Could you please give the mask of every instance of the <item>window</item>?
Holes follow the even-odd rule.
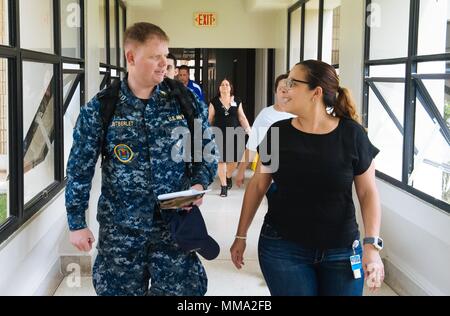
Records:
[[[311,59],[321,60],[330,64],[337,68],[339,67],[339,50],[340,28],[340,15],[341,0],[302,0],[297,2],[288,9],[288,69],[291,69],[294,65],[300,61]]]
[[[421,0],[420,3],[419,31],[418,52],[419,55],[427,55],[445,53],[450,53],[450,33],[448,33],[450,16],[450,6],[447,0]],[[434,36],[429,36],[431,34]]]
[[[402,173],[402,152],[404,128],[403,130],[404,113],[403,109],[405,92],[404,85],[404,81],[405,65],[389,65],[387,66],[370,66],[371,80],[366,81],[370,87],[369,104],[369,111],[368,115],[369,121],[369,136],[372,142],[377,145],[380,151],[376,161],[377,165],[377,169],[401,181]]]
[[[126,68],[124,53],[123,42],[125,27],[125,11],[124,7],[120,6],[119,9],[119,56],[119,60],[120,64],[118,65],[122,68]]]
[[[337,1],[325,1],[325,5],[323,19],[323,37],[322,60],[329,64],[333,65],[337,68],[339,64],[339,54],[340,36],[340,32],[341,0]]]
[[[9,45],[9,27],[8,6],[8,0],[0,0],[0,20],[1,18],[0,25],[0,44],[3,45]]]
[[[77,65],[69,64],[65,64],[63,72],[63,110],[64,120],[63,122],[65,139],[64,144],[64,176],[66,176],[66,170],[68,159],[73,142],[72,134],[82,105],[84,104],[83,93],[82,95],[83,87],[83,70]]]
[[[370,5],[371,13],[373,18],[373,24],[370,30],[370,60],[406,57],[408,53],[408,37],[404,35],[409,33],[409,22],[410,0],[398,0],[394,1],[390,0],[372,0]]]
[[[301,55],[300,57],[301,51],[301,23],[302,9],[303,8],[299,7],[289,12],[289,40],[288,44],[289,50],[289,54],[290,58],[288,62],[288,68],[291,69],[300,61]]]
[[[450,135],[449,131],[450,123],[450,71],[447,67],[447,63],[444,61],[438,62],[419,63],[418,67],[418,73],[415,77],[416,101],[415,126],[415,133],[414,142],[416,150],[414,154],[414,167],[408,180],[409,184],[415,188],[428,194],[436,198],[450,203]],[[431,77],[429,74],[435,74]]]
[[[81,57],[81,34],[80,30],[81,26],[81,10],[80,1],[70,0],[61,0],[61,30],[62,34],[61,38],[62,48],[62,55],[68,57],[77,58]]]
[[[450,3],[445,0],[401,0],[397,1],[379,0],[367,1],[366,36],[364,101],[363,112],[372,142],[381,150],[376,159],[377,176],[449,212],[450,208],[450,52],[450,38],[447,31],[450,19]]]
[[[0,32],[3,45],[0,45],[0,244],[61,191],[65,185],[65,167],[72,138],[73,124],[78,115],[80,107],[84,100],[84,51],[83,24],[84,0],[19,0],[14,10],[7,10],[6,3],[15,3],[0,0],[0,17],[3,17]],[[19,24],[10,23],[11,29],[5,28],[5,21],[19,21]]]
[[[54,117],[55,105],[55,82],[53,68],[53,64],[48,64],[29,62],[23,62],[23,101],[24,107],[23,111],[24,159],[24,202],[27,203],[40,192],[46,189],[55,181],[55,145],[54,141],[55,133]]]
[[[117,60],[118,56],[117,55],[118,39],[116,31],[116,23],[118,19],[118,17],[116,20],[116,1],[114,0],[109,0],[109,21],[110,25],[109,29],[110,37],[110,64],[113,65],[117,66]]]
[[[99,0],[100,6],[100,64],[99,68],[101,76],[103,77],[99,88],[102,89],[110,83],[112,79],[119,78],[123,78],[126,72],[123,45],[123,38],[126,22],[126,7],[122,0]]]
[[[20,8],[20,30],[21,48],[52,54],[54,51],[54,34],[53,0],[42,0],[38,1],[32,0],[19,0]],[[39,34],[37,34],[37,30],[39,30]]]
[[[8,106],[9,102],[8,93],[8,63],[7,59],[1,58],[0,61],[0,227],[9,217],[9,185],[10,181],[9,168],[9,150],[8,146],[9,144],[8,121]]]
[[[304,52],[304,60],[315,59],[319,59],[318,53],[319,33],[319,17],[321,13],[319,10],[319,0],[310,0],[306,2],[305,11],[305,29]]]
[[[105,0],[99,0],[99,11],[100,15],[99,26],[99,39],[100,59],[100,63],[107,64],[107,60],[106,37],[107,32],[106,31],[106,26],[107,22],[106,15],[106,4]]]

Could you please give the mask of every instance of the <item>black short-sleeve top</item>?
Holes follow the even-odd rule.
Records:
[[[222,129],[224,129],[227,127],[239,127],[240,125],[238,114],[239,107],[242,105],[242,100],[234,95],[232,102],[228,108],[223,105],[218,96],[214,97],[210,103],[213,105],[215,112],[214,122],[213,125]]]
[[[360,236],[355,216],[355,209],[352,197],[352,185],[355,177],[367,171],[379,150],[371,143],[365,130],[361,125],[350,119],[342,118],[334,130],[326,134],[310,134],[301,131],[292,126],[292,119],[280,121],[272,125],[259,149],[262,163],[270,169],[277,189],[274,193],[269,195],[269,208],[266,217],[266,221],[271,224],[287,239],[293,240],[306,247],[329,249],[351,246],[352,242]]]

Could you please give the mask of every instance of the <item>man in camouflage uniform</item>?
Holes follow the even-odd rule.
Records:
[[[169,97],[169,89],[163,81],[165,73],[168,50],[168,36],[158,27],[149,23],[136,23],[125,32],[124,45],[129,76],[121,82],[119,97],[112,120],[107,130],[105,142],[107,156],[102,167],[102,189],[98,204],[97,218],[100,225],[97,257],[93,269],[93,284],[98,295],[204,295],[207,289],[206,273],[196,253],[183,251],[171,238],[170,232],[157,207],[156,197],[161,194],[193,188],[201,190],[206,189],[216,176],[217,164],[213,149],[208,157],[204,156],[201,162],[194,162],[190,179],[186,175],[186,162],[172,159],[172,151],[180,148],[179,139],[171,138],[174,128],[188,126],[176,98]],[[66,205],[71,243],[82,251],[89,251],[95,239],[86,224],[85,217],[96,162],[102,149],[103,135],[102,120],[99,112],[101,92],[82,108],[74,132],[74,142],[69,158],[67,172]],[[210,131],[206,115],[199,100],[195,99],[195,106],[199,111],[203,131]],[[209,132],[204,134],[201,145],[216,148]],[[194,204],[201,205],[201,199]]]

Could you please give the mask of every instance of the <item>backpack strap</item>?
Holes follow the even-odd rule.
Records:
[[[179,81],[168,78],[165,78],[164,81],[170,90],[170,96],[176,98],[180,106],[181,111],[185,118],[187,122],[190,133],[191,139],[191,163],[187,162],[186,165],[187,176],[191,179],[192,173],[192,165],[195,160],[194,143],[194,120],[199,117],[199,112],[195,105],[195,97],[192,91],[186,87]]]
[[[102,131],[103,131],[101,147],[101,166],[102,166],[107,157],[106,140],[107,132],[115,111],[116,105],[118,101],[121,82],[121,79],[114,79],[110,86],[105,89],[98,97],[100,104],[100,114],[102,121]]]
[[[188,126],[191,136],[191,162],[194,162],[194,121],[198,116],[198,112],[195,106],[195,98],[192,91],[187,88],[180,82],[176,80],[165,78],[164,81],[170,90],[170,97],[176,98],[180,106],[181,111],[187,121]],[[106,140],[107,132],[115,111],[116,105],[118,101],[121,82],[119,79],[115,79],[112,83],[98,95],[98,99],[100,102],[100,114],[102,121],[102,129],[103,133],[102,137],[101,150],[102,159],[101,166],[107,160]],[[191,164],[187,163],[187,171],[189,178],[191,175]]]
[[[170,89],[170,93],[171,97],[175,97],[177,100],[179,102],[182,114],[184,115],[187,121],[190,132],[193,134],[194,126],[194,120],[198,117],[198,113],[195,107],[195,98],[192,91],[186,87],[179,81],[168,78],[165,78],[164,81]]]

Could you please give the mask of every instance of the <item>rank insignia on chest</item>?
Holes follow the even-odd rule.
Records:
[[[134,154],[130,147],[124,144],[120,144],[114,147],[114,153],[118,160],[123,163],[128,163],[133,159],[134,155]]]

